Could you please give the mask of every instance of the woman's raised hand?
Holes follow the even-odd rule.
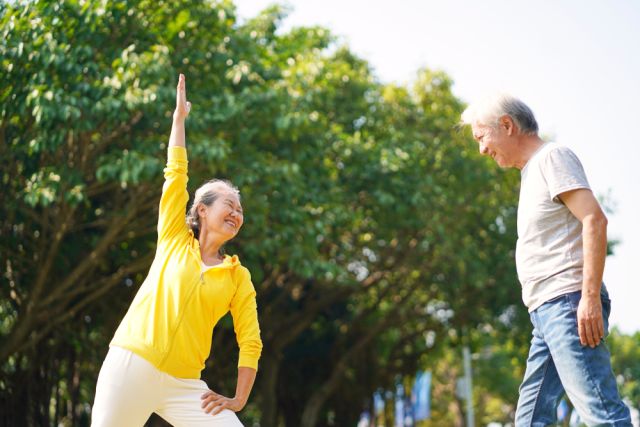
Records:
[[[174,121],[179,121],[184,122],[189,114],[191,107],[191,103],[186,100],[186,80],[184,75],[180,73],[176,94],[176,108],[174,112],[173,117]]]

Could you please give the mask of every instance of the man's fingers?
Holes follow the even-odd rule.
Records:
[[[587,340],[585,330],[585,322],[583,321],[579,321],[578,326],[578,331],[581,345],[585,346],[586,344],[587,346]]]
[[[587,321],[587,336],[590,348],[591,347],[595,347],[595,345],[597,345],[598,340],[595,339],[596,333],[595,329],[594,331],[594,326],[593,321]]]
[[[593,348],[597,345],[598,345],[600,338],[596,336],[597,334],[596,328],[593,319],[592,319],[585,322],[585,331],[587,339],[589,346]]]
[[[598,318],[593,320],[593,327],[592,325],[594,343],[594,347],[600,344],[600,343],[604,337],[604,330],[602,318]]]
[[[583,323],[583,327],[585,336],[585,345],[592,346],[592,335],[591,326],[589,321],[585,320]]]
[[[598,336],[600,340],[603,340],[605,336],[604,325],[603,319],[601,317],[598,322]]]

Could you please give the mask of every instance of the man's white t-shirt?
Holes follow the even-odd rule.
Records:
[[[545,302],[561,295],[582,289],[583,275],[583,252],[582,225],[557,196],[573,189],[590,188],[583,168],[578,158],[569,148],[552,143],[545,143],[529,160],[521,172],[521,185],[517,217],[518,238],[516,252],[516,264],[519,279],[521,283],[523,300],[529,311],[533,311]]]

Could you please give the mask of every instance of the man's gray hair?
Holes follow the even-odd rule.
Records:
[[[500,118],[506,115],[512,118],[521,133],[529,135],[537,135],[539,129],[538,124],[532,111],[526,104],[519,99],[507,94],[498,94],[476,103],[473,103],[466,108],[461,117],[462,124],[469,125],[477,123],[493,127],[498,126]]]

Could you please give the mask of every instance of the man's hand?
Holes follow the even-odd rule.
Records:
[[[201,406],[206,413],[213,415],[219,414],[222,410],[227,409],[237,412],[241,411],[243,408],[245,403],[235,398],[229,398],[214,392],[210,390],[211,391],[206,392],[201,396],[202,402]]]
[[[593,348],[597,346],[604,337],[604,326],[602,312],[602,305],[599,295],[595,297],[591,297],[583,295],[578,305],[577,316],[579,337],[582,345],[588,345]]]

